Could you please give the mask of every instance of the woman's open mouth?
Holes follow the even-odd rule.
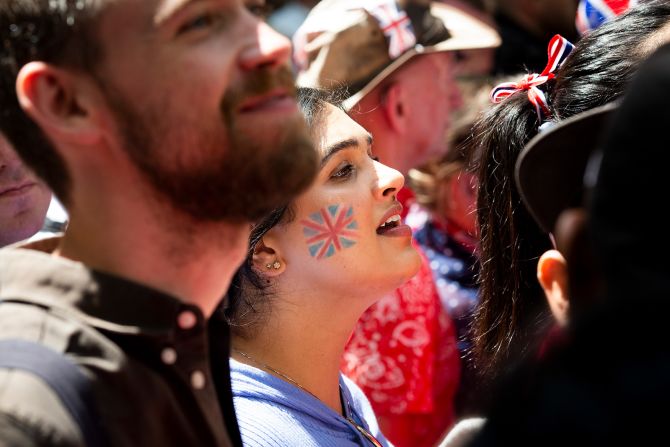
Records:
[[[398,227],[401,223],[401,218],[399,214],[395,214],[390,217],[381,225],[375,230],[378,235],[382,235],[391,230]]]

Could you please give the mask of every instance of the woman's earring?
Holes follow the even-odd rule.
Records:
[[[281,263],[278,261],[273,262],[275,263],[270,263],[266,264],[266,268],[269,269],[273,269],[277,270],[281,267]]]

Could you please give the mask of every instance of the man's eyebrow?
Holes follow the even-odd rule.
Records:
[[[189,4],[194,2],[194,0],[163,0],[160,4],[154,17],[154,24],[158,26],[165,22],[169,20]]]
[[[326,148],[325,153],[321,161],[321,166],[324,166],[332,156],[333,156],[338,152],[345,149],[354,148],[359,148],[359,141],[355,138],[350,138],[345,140],[339,141],[331,145]],[[366,137],[367,137],[368,145],[371,146],[372,144],[372,137],[369,133]]]

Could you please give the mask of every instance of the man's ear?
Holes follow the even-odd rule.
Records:
[[[381,106],[390,128],[399,134],[404,134],[407,129],[407,118],[408,112],[407,107],[407,103],[405,99],[406,90],[403,86],[403,83],[399,81],[392,81],[387,87],[382,97]]]
[[[95,97],[91,81],[83,79],[82,76],[43,62],[30,62],[21,68],[18,74],[16,82],[16,89],[19,102],[25,111],[42,129],[47,135],[55,141],[63,141],[71,144],[82,145],[88,145],[93,143],[101,137],[101,131],[96,119]]]
[[[548,250],[540,257],[537,267],[537,275],[539,283],[543,289],[548,303],[554,317],[560,326],[565,327],[568,322],[569,310],[568,279],[567,262],[560,252],[556,250]]]
[[[252,261],[254,269],[258,272],[269,277],[275,277],[280,275],[286,270],[286,263],[279,253],[281,252],[277,249],[277,245],[271,235],[267,234],[257,243],[252,256]]]

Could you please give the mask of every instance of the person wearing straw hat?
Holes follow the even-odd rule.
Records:
[[[374,135],[380,158],[405,174],[412,168],[445,151],[444,135],[449,123],[449,114],[460,99],[453,79],[455,66],[454,51],[490,49],[500,44],[498,33],[486,22],[466,12],[461,8],[448,3],[406,0],[399,2],[381,0],[369,1],[327,0],[319,3],[311,12],[294,37],[295,61],[299,69],[298,84],[303,86],[346,90],[344,106],[352,117]]]
[[[324,0],[313,9],[294,37],[294,60],[298,68],[298,85],[341,91],[345,98],[343,104],[349,115],[373,135],[375,153],[381,161],[406,175],[410,169],[447,151],[446,137],[451,113],[461,101],[455,78],[455,52],[488,51],[500,43],[499,35],[487,22],[450,3],[419,1],[368,1]],[[342,370],[364,390],[371,402],[385,434],[397,447],[431,445],[435,443],[454,421],[453,400],[459,380],[460,364],[456,343],[454,326],[439,300],[428,262],[424,257],[422,267],[416,276],[367,310],[355,330],[345,352]],[[405,188],[397,195],[407,211],[411,202],[411,193]]]

